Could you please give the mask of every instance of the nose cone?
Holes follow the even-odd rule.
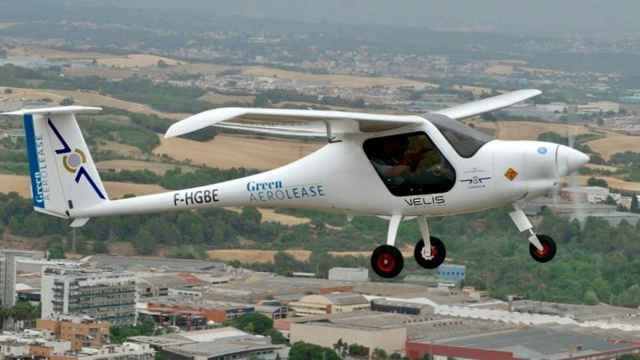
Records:
[[[588,163],[590,159],[589,156],[579,151],[569,147],[562,145],[558,146],[556,161],[558,169],[559,176],[565,176],[570,174],[576,171]]]

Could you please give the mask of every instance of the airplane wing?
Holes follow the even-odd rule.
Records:
[[[424,123],[423,117],[412,115],[393,115],[332,111],[279,109],[257,108],[219,108],[200,113],[178,122],[169,127],[165,135],[166,138],[176,137],[185,134],[210,126],[214,126],[237,130],[246,130],[266,134],[332,138],[333,134],[338,134],[364,132],[372,132],[396,129],[407,125]]]
[[[541,90],[530,89],[525,90],[520,90],[464,104],[441,110],[435,111],[435,113],[441,114],[453,119],[457,120],[478,115],[508,107],[515,104],[542,94]]]

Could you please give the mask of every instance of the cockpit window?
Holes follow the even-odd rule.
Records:
[[[483,145],[492,140],[491,136],[465,125],[459,121],[447,118],[428,116],[429,121],[433,123],[461,157],[468,158],[473,156]]]
[[[450,190],[455,184],[455,172],[452,166],[432,142],[425,133],[421,132],[367,139],[363,145],[364,151],[384,183],[392,194],[396,196],[405,196],[429,194],[444,193]]]

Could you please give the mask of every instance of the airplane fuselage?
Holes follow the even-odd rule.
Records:
[[[558,145],[546,142],[493,140],[485,144],[471,157],[461,157],[434,125],[426,121],[421,125],[412,128],[371,134],[349,134],[296,161],[282,167],[254,175],[221,183],[164,193],[137,197],[108,203],[71,213],[71,217],[85,217],[199,208],[206,207],[235,207],[240,206],[320,209],[351,214],[419,216],[417,215],[438,216],[465,213],[503,206],[524,198],[538,196],[548,193],[556,184],[549,180],[548,170],[554,167],[554,156]],[[379,175],[364,150],[363,144],[368,139],[408,133],[425,133],[453,169],[453,183],[449,191],[429,193],[428,186],[424,192],[406,196],[397,196],[392,194]]]

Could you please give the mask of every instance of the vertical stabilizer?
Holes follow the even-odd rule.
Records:
[[[81,112],[94,112],[102,109],[96,108],[73,106],[39,109],[29,109],[3,114],[7,115],[22,115],[24,120],[25,140],[27,148],[31,182],[31,188],[34,210],[60,217],[69,218],[69,210],[87,208],[109,200],[92,158],[78,125],[74,114]]]

